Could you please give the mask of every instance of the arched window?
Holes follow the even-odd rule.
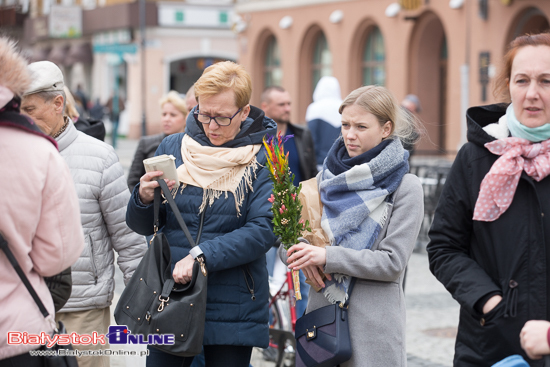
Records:
[[[363,56],[362,68],[363,70],[363,85],[377,85],[384,86],[386,81],[385,62],[385,54],[383,38],[378,27],[374,27],[368,36],[365,45]]]
[[[282,80],[282,76],[283,72],[281,67],[279,50],[277,42],[274,36],[269,37],[265,56],[264,69],[264,87],[266,88],[270,86],[281,86]]]
[[[318,37],[316,41],[313,56],[312,71],[312,75],[313,91],[321,77],[326,76],[332,76],[332,56],[328,46],[328,44],[325,36],[322,32]]]

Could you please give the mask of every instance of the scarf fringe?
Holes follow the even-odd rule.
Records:
[[[249,190],[253,192],[253,180],[257,178],[256,170],[259,164],[256,159],[256,156],[246,167],[243,176],[234,192],[237,217],[241,216],[240,209],[247,193]],[[203,190],[203,197],[201,205],[199,208],[199,214],[201,214],[206,207],[207,203],[211,207],[215,200],[220,198],[223,192],[226,200],[228,197],[228,190],[220,190],[209,187]],[[229,173],[229,174],[222,177],[209,186],[215,186],[221,183],[223,187],[228,187],[228,184],[236,179],[235,174],[236,168]]]
[[[325,289],[323,293],[326,298],[331,304],[335,304],[338,302],[345,303],[348,299],[349,296],[345,290],[339,287],[335,284],[331,284]]]

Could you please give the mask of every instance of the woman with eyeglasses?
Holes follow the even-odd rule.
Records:
[[[196,238],[200,223],[201,214],[205,212],[202,232],[199,244],[193,250],[167,204],[161,205],[161,229],[171,245],[174,281],[185,285],[191,280],[194,257],[203,256],[208,272],[208,289],[204,339],[203,341],[206,366],[248,367],[253,346],[268,347],[268,278],[265,255],[276,240],[272,229],[269,199],[272,187],[267,170],[262,168],[266,163],[265,151],[260,147],[264,134],[276,135],[276,124],[259,109],[250,105],[251,78],[241,65],[226,61],[208,67],[194,86],[198,104],[188,116],[186,133],[174,134],[164,138],[155,155],[171,154],[175,157],[180,186],[174,198],[192,236]],[[143,235],[153,235],[153,211],[154,189],[160,185],[153,179],[163,172],[149,172],[142,176],[134,191],[128,206],[127,221],[130,228]],[[178,357],[150,348],[150,354],[147,359],[147,366],[190,366],[194,357]],[[166,181],[171,190],[176,181]]]

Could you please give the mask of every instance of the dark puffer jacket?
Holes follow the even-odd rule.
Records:
[[[204,225],[199,245],[204,254],[209,274],[204,345],[228,345],[268,347],[268,278],[265,255],[276,240],[271,221],[272,217],[268,200],[271,194],[272,185],[269,179],[267,169],[261,167],[267,163],[263,147],[256,157],[259,163],[253,183],[253,190],[248,190],[241,208],[241,217],[237,216],[234,197],[230,192],[226,200],[223,194],[211,205],[206,207]],[[252,144],[260,144],[264,134],[276,134],[276,125],[271,119],[265,118],[262,110],[252,107],[249,118],[236,138],[222,146],[235,148]],[[161,228],[171,245],[173,265],[189,254],[190,246],[168,205],[161,205]],[[200,218],[198,214],[203,195],[203,188],[188,186],[182,191],[178,190],[175,200],[192,235],[196,239]],[[153,234],[153,205],[144,206],[139,203],[139,183],[135,188],[128,206],[127,224],[139,234],[148,235]],[[155,155],[170,154],[176,156],[176,166],[183,164],[181,153],[181,143],[184,133],[172,135],[164,138]],[[187,132],[193,139],[206,146],[212,145],[191,113],[187,122]],[[253,288],[255,297],[254,301],[249,288]]]
[[[432,272],[460,304],[460,319],[455,349],[454,366],[489,366],[512,354],[520,354],[527,358],[520,345],[519,333],[526,321],[533,319],[548,319],[548,260],[550,229],[550,177],[537,183],[523,172],[510,207],[500,218],[493,222],[472,221],[473,213],[482,180],[499,157],[488,151],[483,144],[496,139],[481,129],[486,125],[497,122],[505,112],[505,105],[492,105],[468,109],[468,143],[461,148],[449,174],[438,205],[429,235],[431,240],[427,248]],[[486,314],[480,312],[486,300],[497,293],[504,298],[493,310]],[[528,360],[531,366],[542,366],[544,362]]]

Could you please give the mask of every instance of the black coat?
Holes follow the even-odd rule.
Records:
[[[127,183],[130,191],[134,191],[133,190],[136,184],[140,182],[140,178],[146,173],[145,168],[143,164],[143,160],[154,156],[157,149],[160,144],[166,135],[163,133],[155,135],[142,137],[140,140],[137,148],[129,171]]]
[[[318,171],[317,172],[314,144],[310,130],[304,126],[289,124],[293,132],[296,148],[298,152],[301,175],[303,181],[307,180],[316,176]]]
[[[495,139],[481,128],[496,121],[505,113],[505,105],[492,105],[470,108],[467,113],[468,141],[459,151],[445,184],[429,234],[431,240],[427,247],[431,271],[460,304],[460,316],[454,361],[454,366],[489,366],[512,354],[520,354],[527,358],[520,345],[519,333],[526,321],[533,319],[548,319],[547,309],[548,292],[547,252],[550,229],[550,177],[537,183],[523,172],[510,207],[500,218],[493,222],[472,221],[473,213],[481,182],[499,156],[492,154],[482,145]],[[479,311],[487,299],[494,294],[501,294],[503,299],[493,310],[484,315]],[[528,361],[533,366],[541,366],[542,362]]]

